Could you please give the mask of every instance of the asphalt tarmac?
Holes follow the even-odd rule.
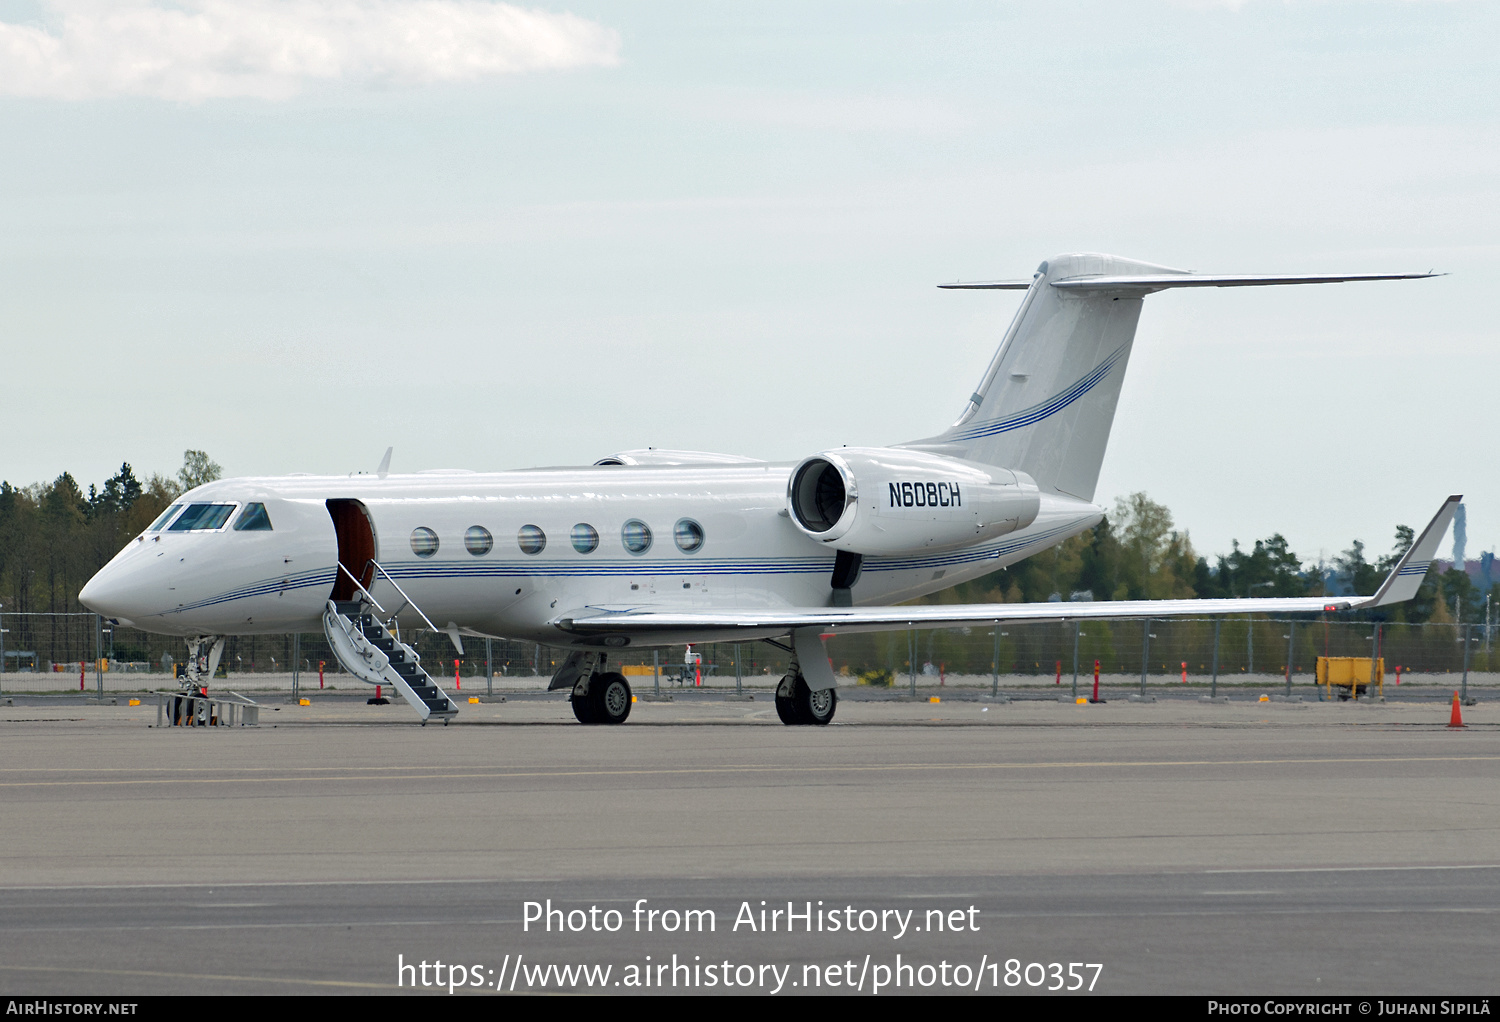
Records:
[[[266,708],[256,729],[154,728],[156,708],[38,701],[0,708],[0,990],[6,995],[139,995],[161,993],[466,993],[506,991],[851,992],[1118,993],[1437,995],[1492,994],[1500,939],[1500,703],[1464,707],[1467,728],[1450,730],[1445,703],[1125,703],[844,701],[831,728],[783,728],[765,699],[640,701],[624,727],[578,726],[561,699],[470,704],[451,727],[418,727],[408,708],[332,699]]]

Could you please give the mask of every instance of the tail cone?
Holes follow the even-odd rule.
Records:
[[[1460,701],[1459,695],[1456,690],[1453,695],[1452,706],[1450,721],[1448,725],[1449,728],[1462,728],[1465,726],[1461,720]]]

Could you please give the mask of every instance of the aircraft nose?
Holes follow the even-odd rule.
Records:
[[[119,573],[106,566],[93,576],[79,593],[79,602],[89,610],[106,618],[125,618],[130,616],[128,610],[128,594]]]

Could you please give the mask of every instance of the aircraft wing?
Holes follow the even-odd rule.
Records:
[[[1416,593],[1462,498],[1453,494],[1445,502],[1373,596],[1263,598],[932,605],[870,607],[820,607],[710,611],[641,610],[585,608],[552,621],[557,628],[575,635],[634,636],[646,641],[654,634],[701,632],[723,636],[715,641],[733,641],[737,633],[749,638],[815,629],[828,634],[992,624],[1011,622],[1285,613],[1319,613],[1380,607],[1410,600]]]

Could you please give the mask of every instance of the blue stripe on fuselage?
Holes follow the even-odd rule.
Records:
[[[383,565],[392,578],[403,582],[436,579],[638,577],[663,576],[751,576],[830,573],[834,562],[832,556],[770,559],[757,558],[660,562],[625,560],[581,564],[517,561],[472,561],[404,562]],[[952,552],[903,558],[870,558],[863,567],[865,572],[891,572],[946,568],[995,560],[1078,528],[1076,521],[1024,537],[1008,537],[990,545]],[[336,566],[296,574],[271,578],[177,608],[173,613],[208,608],[237,600],[324,585],[331,587],[337,578]]]

